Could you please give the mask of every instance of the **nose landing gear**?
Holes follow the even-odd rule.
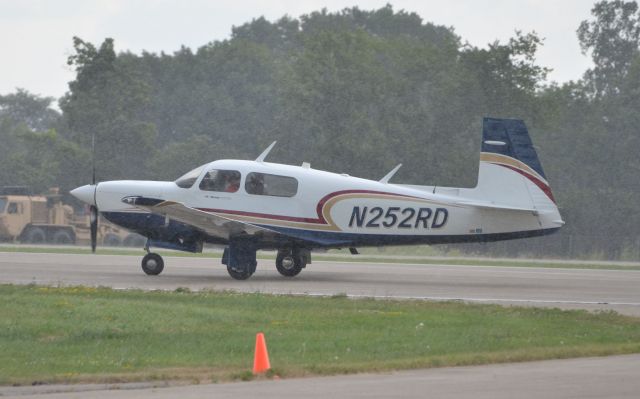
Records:
[[[141,263],[142,269],[147,275],[159,275],[163,271],[164,267],[164,262],[162,258],[159,254],[150,252],[146,254],[143,258]]]
[[[148,275],[159,275],[163,271],[164,267],[164,263],[163,259],[159,254],[150,252],[149,245],[149,240],[147,240],[144,249],[147,253],[143,258],[141,264],[142,270]]]

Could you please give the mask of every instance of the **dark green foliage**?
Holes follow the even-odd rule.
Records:
[[[0,186],[13,185],[29,186],[32,192],[42,192],[53,186],[71,187],[76,182],[73,172],[90,158],[88,152],[69,140],[62,137],[56,130],[60,125],[60,114],[49,107],[53,99],[38,97],[20,89],[16,93],[0,97]]]
[[[602,1],[593,6],[593,20],[581,23],[577,33],[583,50],[593,56],[595,66],[582,80],[559,85],[545,83],[548,69],[536,63],[536,52],[544,41],[534,33],[517,33],[506,43],[493,42],[485,49],[464,45],[453,29],[424,22],[417,14],[385,7],[370,12],[351,7],[332,14],[325,9],[296,18],[284,17],[274,22],[261,18],[233,28],[230,40],[211,42],[195,50],[184,47],[172,54],[116,54],[112,38],[97,46],[74,37],[75,52],[68,61],[78,74],[60,104],[62,116],[48,108],[51,99],[41,99],[23,91],[0,98],[1,183],[63,186],[64,191],[91,180],[91,140],[95,137],[98,180],[129,178],[172,179],[205,162],[221,158],[253,158],[273,140],[280,140],[270,158],[275,162],[298,164],[308,160],[314,167],[377,180],[400,161],[404,164],[394,182],[472,187],[476,180],[482,116],[522,118],[527,122],[567,223],[560,236],[469,248],[473,251],[530,254],[640,258],[640,197],[640,50],[640,15],[636,1]],[[11,165],[21,165],[18,180]]]
[[[583,52],[591,52],[595,68],[587,73],[587,80],[597,95],[614,95],[623,87],[624,79],[635,59],[639,56],[640,36],[640,12],[636,1],[613,0],[597,2],[592,11],[596,21],[583,21],[580,25],[577,32]]]

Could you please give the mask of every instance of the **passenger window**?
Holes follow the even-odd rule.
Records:
[[[249,194],[285,197],[292,197],[296,195],[298,186],[298,182],[295,178],[291,177],[268,174],[252,172],[247,175],[245,185],[245,189]]]
[[[18,214],[18,204],[16,203],[9,203],[9,205],[7,209],[7,213],[10,214]]]
[[[240,183],[241,175],[239,171],[231,170],[211,170],[205,174],[199,186],[200,190],[209,191],[226,192],[233,193],[238,191]]]

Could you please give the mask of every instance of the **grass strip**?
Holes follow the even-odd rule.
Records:
[[[451,302],[355,300],[342,297],[318,298],[211,292],[193,293],[183,288],[168,292],[117,291],[105,288],[71,287],[66,288],[0,285],[0,384],[76,383],[85,382],[119,382],[164,379],[178,379],[202,382],[250,379],[255,333],[265,332],[274,374],[284,377],[364,372],[427,367],[466,365],[640,352],[640,319],[609,312],[566,311],[550,309],[473,305]]]

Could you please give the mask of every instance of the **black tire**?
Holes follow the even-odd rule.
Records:
[[[24,242],[34,244],[40,244],[44,243],[46,239],[46,235],[44,231],[40,228],[36,227],[31,227],[24,235],[23,243]]]
[[[119,237],[112,233],[110,233],[105,236],[103,240],[103,244],[106,246],[112,246],[110,247],[120,246],[122,243]]]
[[[141,264],[143,271],[148,275],[159,275],[163,270],[164,266],[164,262],[161,256],[155,253],[149,253],[143,257]]]
[[[123,240],[123,245],[129,247],[144,247],[146,243],[146,239],[140,235],[139,234],[131,233],[125,237],[124,242]]]
[[[239,270],[235,269],[230,266],[227,266],[227,270],[229,275],[233,278],[237,280],[245,280],[252,276],[253,273],[249,267],[248,268],[243,270]]]
[[[298,275],[305,266],[303,258],[301,256],[292,254],[292,252],[284,251],[279,251],[276,260],[276,267],[278,271],[282,276],[289,277],[294,277]]]
[[[60,231],[55,232],[52,239],[53,243],[61,245],[68,245],[73,243],[74,241],[72,234],[68,231],[64,230],[60,230]]]

